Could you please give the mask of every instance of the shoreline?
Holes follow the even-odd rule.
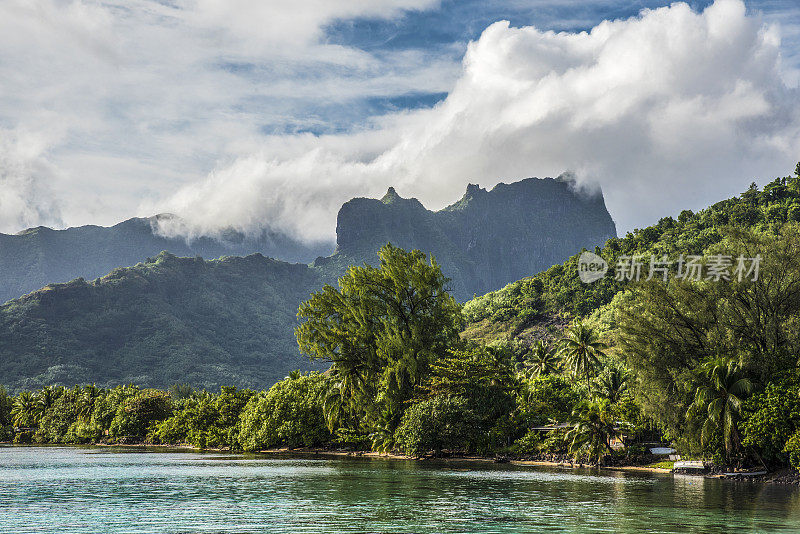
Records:
[[[603,472],[613,472],[670,475],[674,475],[673,470],[655,467],[631,465],[607,466],[594,466],[572,462],[562,462],[505,458],[498,462],[498,457],[480,456],[444,456],[434,457],[430,456],[416,457],[393,453],[380,453],[372,451],[354,451],[319,449],[267,449],[249,452],[210,448],[203,449],[187,444],[164,445],[160,444],[113,444],[105,443],[83,444],[18,444],[0,441],[0,447],[39,448],[57,447],[155,450],[176,452],[222,454],[237,456],[269,456],[278,457],[282,456],[303,457],[357,458],[449,463],[470,462],[485,464],[507,464],[519,466],[570,469],[591,469]],[[680,473],[679,476],[687,476],[738,482],[754,482],[791,485],[800,485],[800,474],[789,468],[769,472],[763,475],[749,476],[745,474],[738,476],[729,476],[705,473],[691,474]]]
[[[573,469],[597,469],[603,471],[635,472],[656,474],[671,474],[672,470],[643,466],[594,466],[572,462],[559,462],[540,460],[529,460],[508,458],[500,462],[494,456],[429,456],[417,457],[394,453],[380,453],[373,451],[356,451],[317,449],[266,449],[249,452],[210,448],[201,449],[188,444],[146,444],[142,443],[130,444],[103,443],[83,444],[38,444],[34,443],[18,444],[5,442],[0,445],[14,447],[60,447],[126,449],[153,449],[165,451],[224,454],[243,456],[251,456],[258,455],[316,457],[381,459],[410,461],[457,462],[470,462],[490,464],[500,464],[504,463],[521,466]]]

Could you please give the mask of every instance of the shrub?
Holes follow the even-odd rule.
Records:
[[[147,435],[149,427],[152,423],[166,419],[171,413],[172,408],[168,392],[154,390],[144,390],[137,395],[127,399],[120,405],[110,426],[110,435],[116,438],[129,437],[142,438]]]
[[[744,419],[741,426],[744,447],[753,447],[760,451],[764,461],[785,465],[787,458],[783,449],[790,438],[800,427],[800,380],[795,372],[770,383],[760,392],[746,400],[743,407]]]
[[[395,434],[397,447],[406,454],[418,456],[432,451],[437,454],[446,449],[464,451],[475,447],[475,440],[482,437],[480,432],[481,422],[479,416],[470,409],[468,401],[461,397],[437,396],[416,403],[407,409]]]
[[[789,455],[789,459],[791,466],[800,471],[800,430],[799,430],[793,434],[787,442],[783,450],[783,451]]]
[[[288,378],[275,384],[266,392],[252,398],[242,412],[239,432],[239,441],[244,450],[250,451],[280,447],[292,448],[321,446],[330,442],[331,438],[323,416],[322,401],[325,389],[325,377],[314,372],[295,378]]]

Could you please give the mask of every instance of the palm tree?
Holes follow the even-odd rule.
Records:
[[[625,371],[612,367],[602,373],[597,382],[597,391],[600,397],[607,400],[612,404],[618,402],[628,388],[628,375]]]
[[[610,442],[617,434],[609,402],[605,400],[595,402],[584,402],[577,406],[572,414],[575,421],[574,425],[565,436],[570,443],[570,453],[576,457],[586,456],[590,461],[595,460],[595,465],[599,465],[604,454],[612,451]]]
[[[93,384],[91,385],[86,385],[78,391],[77,405],[78,411],[78,416],[85,421],[89,420],[92,414],[96,401],[101,397],[102,391]]]
[[[14,402],[11,413],[13,424],[17,427],[27,427],[36,426],[37,405],[37,401],[34,395],[28,391],[22,391],[17,397]]]
[[[753,388],[752,382],[747,378],[741,376],[741,367],[734,361],[720,358],[709,362],[702,366],[702,374],[707,383],[697,388],[694,400],[688,411],[688,415],[705,412],[705,418],[702,429],[701,438],[702,443],[706,444],[715,430],[721,429],[723,434],[726,458],[730,458],[732,453],[736,452],[740,446],[740,438],[735,424],[739,417],[743,398],[751,392]]]
[[[394,432],[399,422],[399,414],[387,408],[382,410],[380,419],[374,431],[369,436],[372,442],[372,449],[377,452],[382,454],[389,453],[395,448],[396,441],[394,436]]]
[[[348,411],[348,403],[342,392],[339,383],[328,388],[323,403],[323,414],[328,428],[330,432],[334,432],[343,420],[347,417]]]
[[[559,341],[560,351],[567,366],[576,377],[585,377],[588,387],[590,384],[590,380],[595,371],[600,365],[600,357],[604,356],[607,345],[601,341],[596,331],[581,321],[576,319]]]
[[[560,368],[561,358],[558,353],[554,351],[542,340],[537,340],[531,348],[531,351],[524,364],[524,371],[526,378],[544,376],[557,373]]]
[[[54,387],[52,386],[45,386],[35,395],[36,401],[35,407],[37,419],[41,418],[47,411],[63,393],[64,388],[59,386]]]
[[[303,375],[302,371],[298,370],[294,370],[289,373],[286,378],[292,380],[296,380],[302,377]]]

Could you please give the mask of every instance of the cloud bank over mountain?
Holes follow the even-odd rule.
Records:
[[[26,131],[21,129],[12,131],[0,128],[0,228],[26,228],[41,224],[60,225],[61,221],[58,204],[49,187],[50,182],[56,177],[57,171],[48,161],[44,154],[45,148],[52,143],[53,135],[49,136]]]
[[[461,75],[445,100],[432,108],[377,118],[369,129],[350,134],[281,136],[266,138],[258,149],[221,167],[197,184],[187,185],[163,206],[187,218],[200,234],[228,225],[250,231],[265,223],[289,233],[311,239],[324,239],[333,233],[337,207],[352,195],[379,195],[393,184],[401,195],[418,197],[426,206],[437,208],[453,201],[453,194],[470,181],[486,186],[530,176],[554,176],[570,168],[583,183],[599,183],[620,229],[627,230],[689,206],[703,206],[717,199],[740,192],[755,176],[786,175],[800,155],[800,94],[782,79],[779,29],[750,14],[740,0],[718,0],[700,13],[682,3],[643,12],[635,18],[603,22],[585,33],[555,33],[531,27],[514,28],[502,21],[489,26],[466,50]]]
[[[10,162],[9,148],[23,138],[47,139],[26,164],[31,169],[50,165],[60,176],[55,181],[30,171],[24,179],[0,178],[5,197],[18,199],[4,202],[0,231],[13,232],[32,224],[53,223],[57,218],[29,216],[41,210],[39,190],[50,189],[66,224],[111,223],[135,215],[152,215],[141,211],[142,199],[156,201],[207,174],[219,162],[233,161],[259,144],[264,134],[314,130],[329,110],[349,107],[356,98],[379,97],[412,91],[441,92],[448,89],[457,72],[457,63],[448,57],[433,56],[423,49],[385,56],[326,41],[323,28],[334,21],[349,17],[394,18],[407,11],[437,7],[438,0],[381,0],[366,2],[330,0],[297,0],[290,3],[255,0],[108,0],[7,0],[0,3],[0,142],[2,149],[0,177],[19,172],[20,164]]]
[[[11,0],[0,3],[0,231],[12,232],[37,224],[108,224],[131,216],[170,211],[185,218],[178,227],[161,229],[168,234],[213,234],[229,227],[247,231],[278,230],[306,240],[332,240],[338,206],[353,196],[381,196],[389,185],[435,209],[451,202],[469,181],[490,188],[494,183],[573,171],[582,184],[600,184],[621,232],[687,207],[698,207],[744,189],[754,178],[786,174],[800,158],[800,123],[797,86],[800,60],[800,9],[761,0],[699,0],[697,11],[680,2],[664,8],[665,0],[641,0],[649,9],[631,18],[630,2],[619,0],[538,0],[529,2],[406,0],[368,2],[299,0],[288,5],[257,0],[106,1]],[[511,22],[490,23],[508,12]]]

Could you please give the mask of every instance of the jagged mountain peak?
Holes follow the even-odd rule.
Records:
[[[585,247],[591,248],[616,235],[615,225],[606,208],[602,195],[590,196],[579,194],[567,180],[530,178],[507,184],[499,183],[489,191],[476,184],[468,184],[463,198],[439,211],[428,210],[416,199],[404,199],[391,187],[381,199],[356,198],[346,203],[340,209],[337,220],[337,248],[333,257],[316,259],[314,266],[328,271],[332,278],[342,266],[376,262],[376,250],[388,242],[406,249],[419,249],[434,255],[453,280],[453,291],[459,300],[502,287],[508,283],[545,269]]]

